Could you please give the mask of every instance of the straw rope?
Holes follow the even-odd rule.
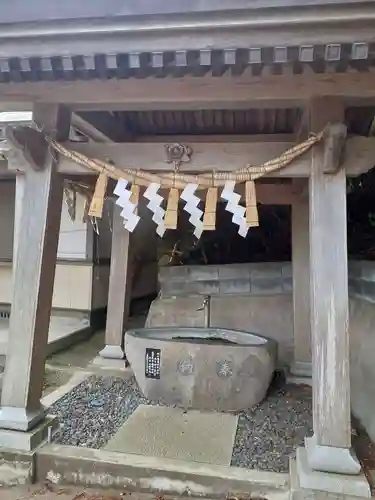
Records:
[[[118,167],[106,162],[94,158],[90,158],[80,153],[70,150],[53,139],[49,139],[51,146],[59,153],[69,159],[91,170],[95,171],[99,174],[104,174],[115,180],[124,179],[134,184],[141,186],[147,186],[151,183],[155,183],[159,184],[164,188],[170,188],[183,189],[189,184],[197,184],[199,189],[206,189],[212,187],[223,187],[227,181],[234,181],[237,183],[242,183],[248,181],[253,181],[265,175],[285,167],[312,148],[313,145],[322,140],[325,131],[323,131],[318,134],[311,135],[308,139],[301,143],[292,147],[277,157],[258,166],[253,166],[249,164],[245,167],[232,172],[217,172],[212,171],[197,175],[193,175],[179,172],[172,172],[157,174],[144,171],[140,169],[132,169],[125,167]]]

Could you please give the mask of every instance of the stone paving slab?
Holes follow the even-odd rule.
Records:
[[[193,410],[184,413],[183,409],[157,406],[140,405],[122,427],[108,443],[104,449],[110,451],[150,456],[164,458],[177,459],[217,465],[230,465],[237,425],[238,416],[215,412],[202,412]]]

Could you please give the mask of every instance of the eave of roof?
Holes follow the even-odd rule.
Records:
[[[353,43],[316,45],[261,47],[215,50],[205,49],[190,51],[183,50],[175,51],[134,52],[128,53],[61,56],[0,59],[0,83],[31,81],[64,81],[121,78],[172,77],[178,78],[188,75],[199,77],[209,73],[218,77],[229,71],[232,75],[241,75],[246,69],[254,76],[259,76],[265,71],[277,75],[285,73],[302,74],[306,65],[316,73],[323,73],[327,70],[342,73],[349,69],[362,72],[367,71],[375,65],[375,43],[357,42]]]
[[[327,64],[336,71],[345,72],[349,67],[366,72],[375,62],[375,40],[373,27],[375,22],[375,1],[335,0],[323,1],[271,0],[221,0],[215,10],[213,0],[176,1],[173,9],[162,1],[129,2],[123,7],[124,2],[109,0],[108,10],[104,10],[103,2],[93,2],[90,8],[86,5],[86,16],[107,12],[107,17],[80,18],[83,6],[78,2],[76,19],[62,19],[71,12],[64,2],[54,11],[56,20],[45,22],[46,17],[41,17],[38,22],[2,23],[0,33],[0,81],[5,82],[82,79],[97,79],[157,76],[162,77],[169,75],[180,77],[189,74],[199,76],[210,71],[217,77],[229,70],[239,75],[248,67],[257,76],[269,65],[272,73],[281,74],[287,66],[288,72],[301,73],[303,65],[309,65],[317,72],[324,72]],[[21,0],[14,0],[3,9],[2,20],[11,20],[12,5],[24,4]]]
[[[43,0],[13,0],[2,7],[0,24],[13,24],[18,25],[26,23],[39,23],[55,21],[65,21],[72,20],[79,21],[90,19],[112,20],[137,16],[164,16],[174,14],[189,14],[214,13],[226,11],[244,11],[266,9],[276,9],[324,6],[328,5],[339,6],[347,6],[354,5],[359,8],[366,4],[371,4],[373,0],[242,0],[176,0],[172,1],[160,0],[105,0],[75,0],[53,1],[47,2]]]

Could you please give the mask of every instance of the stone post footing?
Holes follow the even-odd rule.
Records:
[[[28,411],[27,409],[8,406],[2,406],[0,412],[0,429],[9,429],[19,431],[27,431],[35,427],[40,422],[44,419],[45,415],[45,409],[41,404],[38,411]]]
[[[99,357],[106,359],[116,359],[123,360],[125,356],[123,351],[121,347],[117,345],[106,345],[99,353]]]
[[[51,437],[58,427],[58,422],[56,418],[51,416],[49,416],[44,419],[35,427],[30,430],[26,431],[4,429],[0,429],[0,439],[1,447],[9,450],[13,450],[25,452],[29,452],[34,450],[43,443],[48,441],[49,435],[51,435]]]
[[[325,446],[317,444],[314,436],[307,438],[305,438],[305,444],[308,463],[311,469],[318,471],[331,473],[353,475],[358,475],[361,471],[361,466],[352,449],[346,448],[342,448],[330,446]]]
[[[330,498],[327,494],[332,494],[336,500],[338,495],[354,497],[371,498],[371,491],[367,479],[363,473],[353,475],[323,472],[316,471],[310,467],[307,456],[307,450],[304,448],[297,448],[296,459],[291,459],[290,467],[291,500],[302,500],[307,498],[306,490],[310,490],[309,498],[324,499]],[[324,497],[322,496],[324,491]]]
[[[95,358],[94,358],[88,367],[89,371],[106,370],[111,370],[120,372],[129,370],[127,361],[124,359],[117,359],[103,358],[99,355]]]

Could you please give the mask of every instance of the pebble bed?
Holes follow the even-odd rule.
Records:
[[[312,396],[311,387],[286,384],[281,381],[276,381],[270,390],[268,397],[260,404],[248,411],[240,412],[231,463],[232,466],[276,472],[289,472],[289,457],[295,456],[295,451],[298,446],[303,446],[305,436],[312,435]]]
[[[267,399],[248,412],[240,412],[231,465],[240,467],[278,472],[287,472],[289,459],[295,452],[296,447],[302,445],[305,436],[312,433],[312,405],[311,388],[287,384],[278,377],[273,384]],[[133,377],[129,379],[123,379],[107,376],[91,376],[50,407],[50,413],[59,417],[60,428],[54,437],[54,443],[99,449],[107,443],[140,404],[156,404],[143,397]]]

